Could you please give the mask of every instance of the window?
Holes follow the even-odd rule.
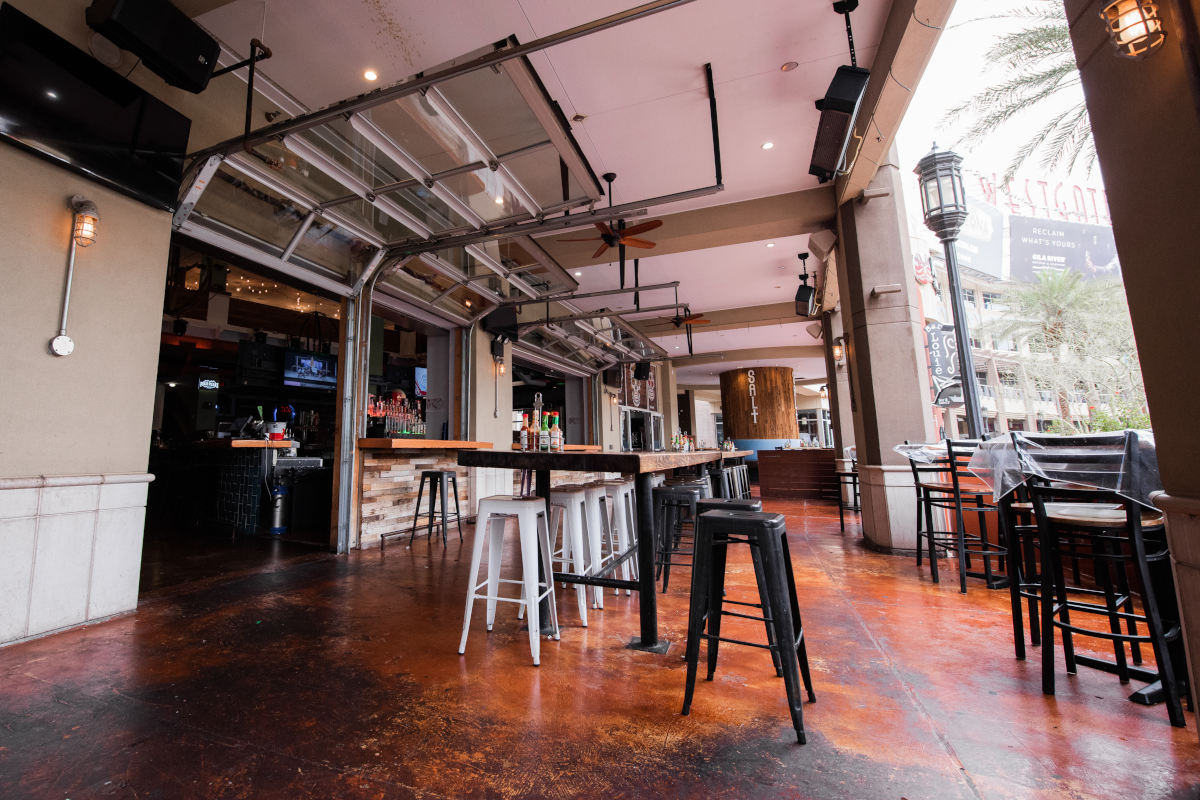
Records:
[[[982,344],[981,340],[973,336],[969,338],[970,346],[974,349],[982,349]]]
[[[1024,419],[1012,418],[1007,420],[1008,431],[1026,431],[1025,421]]]
[[[1001,305],[1002,301],[999,293],[984,291],[982,294],[983,308],[990,309],[996,306]]]
[[[1018,380],[1015,371],[1011,370],[1000,370],[998,373],[999,381],[1002,386],[1010,387],[1014,387],[1018,386]]]
[[[976,304],[974,290],[963,288],[960,292],[964,303],[974,306]]]

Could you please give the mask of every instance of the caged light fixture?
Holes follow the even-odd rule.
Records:
[[[95,203],[80,195],[74,195],[69,200],[68,205],[72,212],[72,226],[59,332],[49,343],[49,349],[52,354],[60,357],[70,355],[74,349],[74,342],[67,334],[67,322],[76,252],[77,247],[87,247],[96,242],[99,216]]]
[[[843,337],[837,337],[833,342],[831,348],[832,357],[834,362],[839,365],[842,363],[844,356],[844,350]]]
[[[1105,23],[1108,35],[1119,56],[1136,59],[1144,57],[1162,45],[1166,36],[1155,0],[1112,0],[1100,13],[1100,17]]]

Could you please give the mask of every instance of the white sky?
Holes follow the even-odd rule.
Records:
[[[954,145],[964,127],[961,123],[953,130],[940,125],[945,112],[986,86],[1001,81],[1005,72],[989,65],[983,57],[997,35],[1021,27],[1021,23],[1008,19],[996,19],[1012,9],[1026,6],[1029,0],[958,0],[946,29],[919,84],[896,139],[902,170],[910,173],[920,158],[928,152],[934,140],[941,149],[952,148],[964,156],[964,171],[1003,175],[1017,146],[1036,130],[1053,109],[1046,109],[1041,113],[1019,115],[990,140],[971,150]],[[1048,174],[1037,164],[1036,155],[1019,174],[1043,178],[1070,179],[1075,183],[1102,187],[1098,168],[1090,176],[1078,167],[1075,174]]]

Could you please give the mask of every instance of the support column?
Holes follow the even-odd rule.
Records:
[[[914,552],[916,544],[914,487],[907,462],[891,449],[905,440],[926,441],[934,438],[928,374],[924,355],[922,321],[912,276],[912,261],[901,187],[903,177],[896,166],[894,149],[869,186],[873,196],[867,203],[850,200],[838,208],[839,238],[838,278],[844,322],[848,323],[851,343],[847,357],[854,400],[852,415],[861,482],[863,536],[874,546],[885,551]]]
[[[1168,37],[1163,45],[1140,61],[1119,58],[1109,44],[1098,14],[1100,0],[1066,0],[1065,7],[1108,201],[1155,434],[1160,475],[1167,494],[1156,500],[1164,511],[1185,635],[1193,688],[1200,677],[1200,471],[1195,467],[1200,438],[1195,411],[1196,381],[1193,365],[1200,361],[1200,331],[1195,324],[1195,298],[1200,295],[1200,272],[1194,266],[1194,254],[1200,250],[1200,226],[1195,225],[1196,187],[1200,182],[1200,89],[1200,30],[1195,29],[1196,0],[1159,3]]]

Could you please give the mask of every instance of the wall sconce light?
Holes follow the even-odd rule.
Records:
[[[497,337],[491,341],[490,350],[493,360],[495,369],[493,374],[494,392],[494,418],[499,418],[499,402],[498,377],[504,375],[506,371],[504,357],[504,339],[501,337]]]
[[[844,342],[843,337],[836,337],[833,342],[831,349],[833,361],[839,365],[843,362],[844,354]]]
[[[74,214],[73,227],[73,240],[78,246],[83,247],[89,246],[96,241],[96,230],[99,217],[96,205],[91,201],[79,195],[71,197],[70,204]]]
[[[614,430],[614,424],[615,410],[618,404],[618,396],[616,393],[606,392],[610,400],[610,432]]]
[[[828,385],[822,385],[820,389],[820,396],[822,400],[828,399]]]
[[[1119,56],[1135,59],[1142,58],[1161,45],[1166,36],[1155,0],[1115,0],[1106,5],[1099,15],[1105,23],[1111,41]]]
[[[63,299],[59,333],[48,343],[51,354],[62,357],[69,355],[74,351],[74,342],[67,334],[67,320],[73,277],[76,248],[89,246],[95,242],[99,216],[96,204],[80,195],[76,195],[69,198],[68,205],[72,212],[72,230],[69,244],[67,269]]]

